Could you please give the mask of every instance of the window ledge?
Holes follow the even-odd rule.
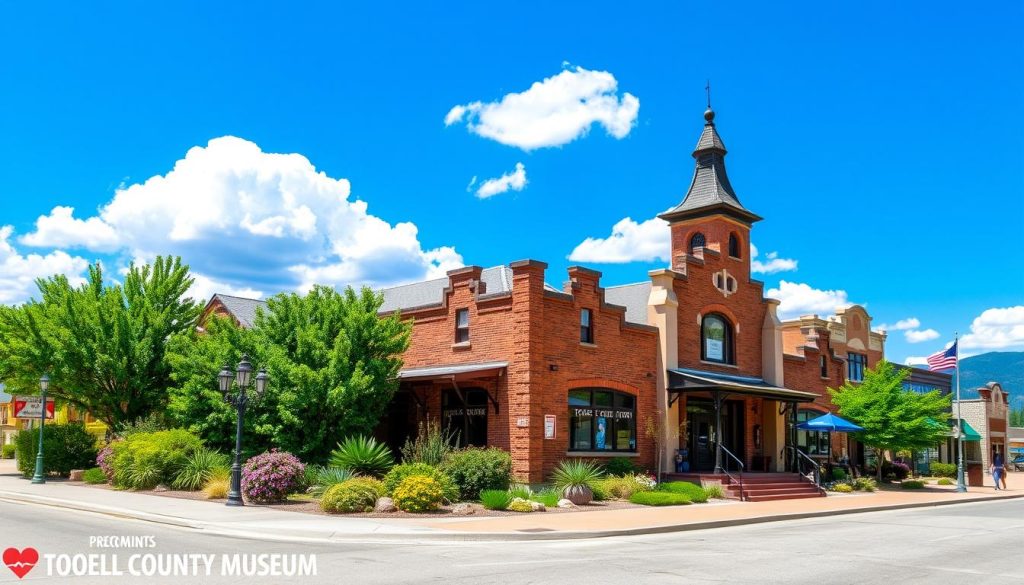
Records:
[[[622,457],[632,457],[634,458],[639,456],[638,452],[606,451],[567,451],[565,456],[574,457],[607,458]]]
[[[724,367],[736,369],[739,369],[738,365],[712,361],[700,360],[701,363],[704,364]]]
[[[584,342],[580,341],[580,346],[584,347],[593,348],[598,348],[598,346],[596,343]]]
[[[471,348],[471,342],[467,341],[465,342],[461,342],[453,343],[451,347],[453,348],[451,349],[467,349]]]

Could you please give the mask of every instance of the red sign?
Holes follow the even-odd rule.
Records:
[[[14,396],[14,417],[22,419],[39,419],[41,414],[41,397],[37,396]],[[46,402],[46,419],[53,419],[55,409],[53,400],[49,399]]]

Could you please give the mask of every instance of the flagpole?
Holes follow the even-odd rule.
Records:
[[[956,386],[957,408],[957,423],[958,453],[957,484],[956,491],[963,494],[967,491],[965,483],[965,479],[963,461],[963,451],[964,447],[963,438],[964,431],[963,422],[961,415],[961,401],[960,390],[959,359],[958,332],[956,332],[954,345],[955,349],[955,366]]]

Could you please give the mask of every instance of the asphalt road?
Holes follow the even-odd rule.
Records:
[[[1004,501],[841,516],[669,534],[574,541],[436,544],[346,544],[312,545],[212,536],[193,531],[87,513],[66,511],[0,500],[0,549],[34,547],[42,557],[23,582],[92,584],[211,583],[303,583],[385,584],[412,583],[554,583],[563,584],[690,583],[885,584],[1024,584],[1024,499]],[[244,554],[315,554],[317,577],[257,576],[221,577],[225,555]],[[198,576],[156,577],[128,575],[129,557],[136,554],[134,570],[156,569],[156,555],[211,555],[211,576],[207,578],[202,560],[195,556]],[[101,536],[139,537],[141,548],[102,548],[103,542],[89,542]],[[60,567],[73,572],[76,564],[94,576],[58,576]],[[20,582],[11,571],[0,567],[0,583]],[[112,573],[113,555],[117,555],[117,567],[124,575],[95,575],[102,570]],[[50,577],[45,554],[59,555],[50,560]]]

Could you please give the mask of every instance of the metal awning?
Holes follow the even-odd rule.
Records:
[[[678,394],[708,391],[717,391],[735,394],[766,398],[786,402],[810,402],[817,398],[817,394],[770,385],[759,378],[728,375],[699,370],[683,369],[669,369],[669,379],[668,392]]]
[[[960,420],[960,425],[963,432],[963,441],[981,441],[982,437],[966,420]],[[955,436],[955,429],[954,434]]]
[[[452,380],[450,379],[465,380],[483,378],[499,375],[508,366],[508,362],[502,361],[500,362],[489,362],[465,364],[452,364],[403,369],[398,373],[398,380],[403,381]]]

